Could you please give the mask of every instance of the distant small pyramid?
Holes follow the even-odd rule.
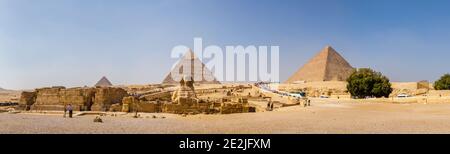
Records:
[[[95,87],[109,87],[113,86],[111,82],[110,82],[105,76],[101,78],[95,85]]]
[[[196,55],[191,51],[193,50],[189,50],[177,63],[174,68],[173,67],[170,73],[166,76],[162,83],[165,84],[178,84],[181,79],[185,77],[190,77],[194,78],[194,82],[196,83],[205,84],[220,84],[220,82],[216,80],[216,79],[210,70],[206,67],[204,63],[200,61]],[[183,66],[188,66],[190,65],[191,67],[191,73],[185,72],[183,72]],[[176,79],[178,81],[176,81],[172,78],[172,73],[176,73],[176,75],[173,75]],[[195,78],[200,78],[203,80],[195,80]],[[210,81],[206,79],[208,79],[213,79]]]
[[[350,76],[354,69],[343,57],[330,46],[327,46],[307,63],[302,67],[284,83],[294,83],[302,81],[344,81]]]

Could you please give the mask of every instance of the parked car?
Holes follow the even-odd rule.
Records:
[[[402,94],[397,95],[398,98],[405,98],[410,97],[410,95],[402,93]]]
[[[322,95],[320,96],[318,97],[320,98],[330,98],[328,96]]]

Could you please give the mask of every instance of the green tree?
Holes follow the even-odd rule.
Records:
[[[450,74],[446,74],[444,75],[438,80],[434,83],[434,88],[437,90],[450,90]]]
[[[390,83],[388,78],[384,76],[379,72],[376,72],[371,69],[367,68],[363,68],[357,70],[351,74],[351,76],[347,79],[348,85],[347,84],[347,89],[353,97],[360,98],[364,98],[368,96],[371,97],[389,97],[389,96],[392,92],[391,83]]]

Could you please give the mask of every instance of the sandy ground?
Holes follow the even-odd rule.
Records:
[[[124,116],[113,117],[111,116],[102,117],[104,123],[93,123],[94,115],[79,116],[71,119],[65,118],[58,114],[52,115],[32,114],[22,113],[18,114],[0,113],[0,133],[77,133],[143,133],[147,134],[162,133],[217,133],[221,134],[234,133],[248,133],[252,134],[269,133],[279,134],[290,133],[373,133],[450,133],[450,104],[400,104],[378,103],[353,103],[313,100],[311,107],[302,108],[298,106],[282,108],[271,112],[267,112],[221,115],[196,115],[184,117],[178,115],[170,114],[142,114],[142,118],[131,118],[131,114]],[[155,115],[158,118],[152,118],[151,115]]]
[[[20,97],[21,93],[21,91],[17,91],[3,90],[0,89],[0,102],[17,102]]]

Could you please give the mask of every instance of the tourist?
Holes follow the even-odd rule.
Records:
[[[67,109],[67,105],[65,105],[64,108],[64,113],[63,117],[66,118]]]
[[[69,112],[69,118],[72,118],[73,110],[72,106],[70,103],[67,108],[67,109]]]

